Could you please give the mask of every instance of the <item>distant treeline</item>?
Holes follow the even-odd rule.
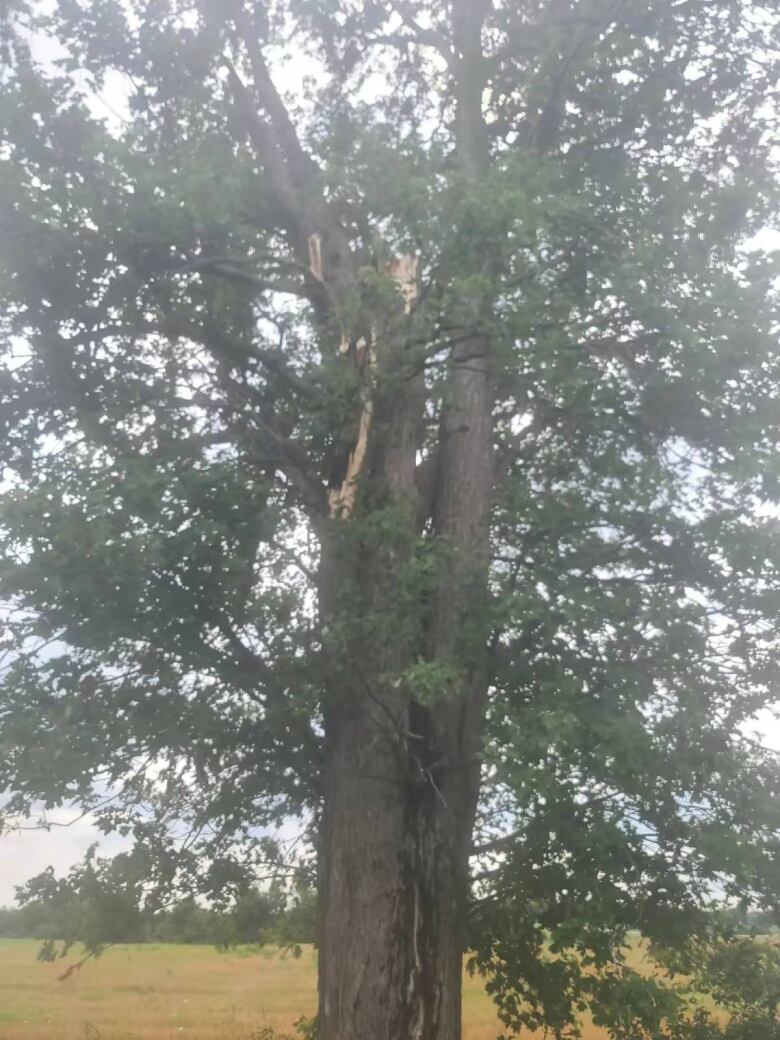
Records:
[[[19,907],[0,907],[0,938],[28,938],[46,940],[72,940],[76,934],[95,944],[122,942],[142,943],[157,942],[228,946],[244,944],[271,943],[286,946],[297,946],[315,941],[316,925],[315,893],[311,888],[297,889],[293,895],[278,888],[267,890],[251,889],[237,899],[228,911],[204,907],[191,898],[184,899],[170,909],[149,914],[142,911],[120,892],[103,892],[88,901],[83,899],[31,900]],[[722,914],[737,932],[759,934],[776,932],[780,926],[777,912],[748,911],[735,908]]]
[[[192,898],[181,901],[171,909],[150,914],[144,913],[116,893],[101,901],[101,905],[54,904],[33,900],[19,907],[0,907],[0,938],[68,939],[73,933],[74,916],[100,915],[100,942],[159,942],[226,945],[272,942],[287,946],[313,942],[315,927],[314,894],[309,890],[299,891],[292,902],[274,891],[249,890],[228,910],[211,909],[200,905]]]
[[[780,928],[780,915],[777,910],[768,910],[764,911],[754,910],[747,910],[735,908],[725,915],[732,925],[737,931],[759,935],[777,932]]]

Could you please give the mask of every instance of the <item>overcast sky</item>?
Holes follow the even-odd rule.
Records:
[[[78,812],[61,811],[51,814],[51,819],[58,823],[48,831],[36,830],[14,832],[0,837],[0,906],[14,904],[15,888],[51,866],[58,875],[66,873],[69,867],[80,861],[92,843],[99,841],[101,850],[108,856],[121,850],[122,840],[118,838],[106,838],[97,832],[88,818],[76,819]]]

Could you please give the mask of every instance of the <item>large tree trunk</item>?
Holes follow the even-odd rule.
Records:
[[[456,1040],[460,1036],[461,982],[469,853],[478,781],[478,768],[443,769],[434,761],[441,749],[431,729],[432,714],[419,708],[408,715],[409,735],[393,737],[378,716],[358,711],[330,721],[335,730],[327,780],[321,856],[321,893],[323,904],[320,943],[320,991],[319,1040]]]
[[[406,618],[393,614],[397,576],[406,560],[402,544],[358,546],[347,537],[339,549],[323,546],[322,608],[328,624],[354,626],[360,637],[346,637],[331,673],[324,706],[327,757],[320,855],[321,922],[319,984],[319,1040],[459,1040],[461,1033],[461,989],[471,837],[479,789],[481,740],[486,698],[486,594],[488,521],[492,481],[492,385],[485,341],[474,340],[455,358],[450,389],[442,409],[436,490],[431,513],[432,535],[440,539],[446,562],[429,604],[417,615],[410,631]],[[397,411],[392,421],[377,426],[381,448],[373,458],[385,483],[402,503],[414,471],[408,467],[409,443]],[[455,668],[453,685],[425,705],[395,679],[418,657]]]

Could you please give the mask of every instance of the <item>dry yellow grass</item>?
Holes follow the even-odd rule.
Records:
[[[0,1040],[251,1040],[264,1025],[289,1030],[297,1016],[313,1014],[315,1003],[315,953],[309,949],[297,960],[270,950],[219,952],[208,946],[160,945],[114,947],[63,982],[58,980],[64,963],[42,964],[35,959],[39,944],[23,940],[0,940]],[[464,996],[464,1040],[493,1040],[499,1027],[490,1002],[478,980],[466,978]],[[601,1030],[586,1030],[585,1040],[601,1040]]]

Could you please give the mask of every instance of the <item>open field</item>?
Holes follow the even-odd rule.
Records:
[[[91,961],[69,979],[59,982],[65,962],[44,965],[36,960],[39,942],[23,940],[0,940],[0,1040],[253,1040],[264,1026],[289,1030],[297,1016],[313,1014],[315,1003],[315,953],[308,948],[299,960],[269,949],[220,952],[209,946],[167,945],[124,945],[111,948],[100,959]],[[479,980],[466,978],[464,1000],[464,1040],[494,1040],[499,1026]],[[605,1034],[594,1028],[585,1031],[584,1040],[600,1040]]]
[[[42,964],[35,959],[40,944],[34,941],[0,939],[0,1040],[225,1040],[250,1040],[264,1025],[289,1030],[297,1017],[314,1013],[316,965],[314,951],[307,949],[299,960],[269,950],[220,952],[209,946],[171,945],[124,945],[111,948],[66,980],[58,981],[64,963]],[[496,1022],[489,1002],[478,982],[468,979],[464,1010],[468,1024],[467,1040],[486,1040],[496,1036]]]

